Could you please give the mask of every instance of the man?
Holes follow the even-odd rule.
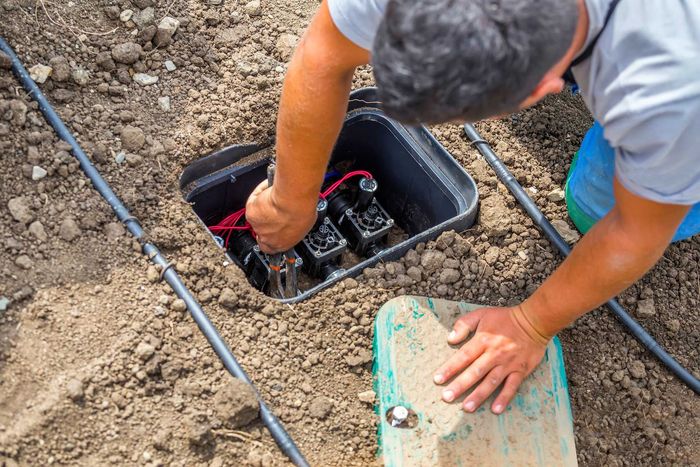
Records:
[[[325,0],[292,58],[283,88],[277,128],[277,177],[273,189],[261,184],[248,200],[247,218],[256,230],[263,251],[282,251],[298,242],[314,222],[315,204],[328,159],[342,123],[354,68],[371,60],[385,111],[395,118],[408,122],[474,121],[523,109],[564,88],[563,76],[571,64],[586,103],[599,123],[588,134],[575,166],[566,189],[570,212],[582,229],[590,229],[556,271],[521,305],[509,308],[483,308],[459,318],[447,341],[456,345],[475,333],[434,375],[435,384],[446,384],[442,396],[448,403],[471,389],[462,406],[471,413],[503,383],[490,409],[497,414],[504,410],[523,380],[541,360],[548,340],[578,317],[595,308],[631,285],[656,263],[694,205],[700,201],[700,39],[700,2],[687,0]],[[684,237],[698,232],[696,218],[690,215]]]

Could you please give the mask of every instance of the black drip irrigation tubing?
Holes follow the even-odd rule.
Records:
[[[230,374],[250,385],[254,390],[258,399],[261,419],[282,452],[297,466],[306,467],[308,463],[277,417],[271,412],[262,399],[259,393],[207,315],[182,281],[172,266],[155,245],[144,240],[144,232],[138,220],[131,214],[91,162],[69,130],[50,104],[35,82],[31,79],[27,71],[8,43],[0,36],[0,49],[10,57],[13,71],[31,97],[38,102],[40,111],[61,139],[70,144],[73,154],[79,162],[81,168],[90,180],[95,188],[110,205],[118,218],[142,246],[142,251],[152,263],[161,268],[161,278],[167,282],[179,298],[184,301],[192,317],[207,340]]]
[[[464,124],[464,130],[468,138],[486,160],[498,178],[508,189],[532,219],[565,258],[572,251],[568,244],[561,236],[515,178],[502,161],[493,151],[487,141],[483,140],[472,124]],[[640,343],[645,347],[685,384],[697,394],[700,394],[700,381],[681,365],[638,323],[633,319],[617,301],[613,298],[606,303],[613,313]]]

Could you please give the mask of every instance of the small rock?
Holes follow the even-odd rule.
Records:
[[[33,265],[33,262],[29,256],[25,255],[21,255],[15,259],[15,264],[18,266],[24,269],[31,269]]]
[[[115,161],[117,164],[121,164],[125,162],[126,158],[126,156],[125,152],[121,151],[115,155]]]
[[[143,86],[147,86],[152,85],[158,82],[159,78],[156,76],[149,75],[145,73],[137,73],[133,75],[133,81]]]
[[[238,303],[238,297],[232,289],[225,287],[221,292],[219,296],[218,303],[229,310],[234,310]]]
[[[47,241],[48,237],[42,223],[39,221],[34,221],[29,226],[28,230],[35,238],[41,242]]]
[[[74,82],[80,86],[84,86],[88,84],[90,76],[88,71],[82,68],[75,68],[72,72],[72,78]]]
[[[140,45],[132,42],[125,43],[119,44],[113,47],[111,53],[113,58],[115,62],[129,65],[134,63],[139,60],[142,49]]]
[[[139,30],[143,29],[147,26],[151,25],[155,20],[155,12],[153,7],[148,7],[135,14],[132,19],[137,26]]]
[[[244,12],[250,16],[258,16],[262,14],[262,10],[260,1],[258,0],[252,0],[244,6]]]
[[[70,66],[67,59],[62,56],[56,56],[49,61],[49,64],[52,69],[51,77],[53,81],[62,82],[66,81],[70,78],[71,72]]]
[[[460,272],[454,269],[446,268],[441,271],[438,279],[441,284],[450,284],[454,283],[458,281],[460,277]]]
[[[575,230],[570,227],[568,223],[564,220],[556,219],[551,222],[553,226],[566,242],[570,244],[576,243],[580,238],[580,234]]]
[[[124,227],[121,223],[117,222],[110,222],[105,225],[103,229],[104,234],[108,241],[114,241],[118,239],[123,236],[126,232]]]
[[[119,18],[120,12],[119,7],[115,5],[110,5],[112,6],[108,6],[104,9],[106,16],[110,19],[115,20]]]
[[[129,125],[123,128],[120,134],[120,138],[122,143],[122,148],[128,151],[136,151],[142,148],[145,143],[145,135],[143,131],[139,128]]]
[[[553,202],[559,202],[564,200],[565,198],[565,194],[564,190],[560,189],[556,189],[554,190],[553,190],[547,194],[547,199]]]
[[[672,319],[665,322],[665,324],[666,328],[673,333],[677,333],[681,328],[681,322],[677,319]]]
[[[656,311],[654,302],[653,298],[648,298],[650,299],[640,300],[637,305],[637,313],[639,317],[648,318],[656,315]]]
[[[173,36],[177,30],[179,26],[180,22],[176,19],[171,17],[165,17],[158,23],[158,29],[155,36],[154,40],[154,44],[158,47],[164,47],[170,44]]]
[[[171,309],[174,311],[179,312],[185,312],[187,309],[186,302],[185,304],[184,300],[178,298],[173,301],[171,305]]]
[[[231,429],[237,429],[249,424],[258,418],[259,404],[255,393],[251,386],[243,381],[229,376],[225,376],[227,383],[217,391],[213,398],[213,405],[215,412],[222,420],[225,425]]]
[[[163,96],[158,98],[158,104],[161,109],[166,112],[169,112],[171,109],[171,100],[169,96]]]
[[[10,303],[10,299],[4,296],[0,296],[0,312],[2,312],[6,311]]]
[[[24,224],[27,224],[33,220],[34,216],[30,207],[29,208],[28,199],[24,197],[17,197],[11,199],[8,203],[8,208],[12,216],[15,220]]]
[[[421,256],[421,264],[425,272],[429,274],[440,269],[443,265],[446,259],[446,255],[442,251],[436,250],[425,250]]]
[[[177,68],[173,61],[169,60],[164,61],[164,65],[167,71],[170,72],[174,71]]]
[[[375,401],[376,397],[376,393],[372,390],[368,390],[360,393],[358,395],[359,400],[366,403],[373,404]]]
[[[201,447],[209,445],[213,440],[213,435],[211,431],[211,426],[205,422],[200,422],[193,420],[186,424],[187,426],[187,433],[190,444]]]
[[[140,43],[145,44],[153,40],[157,32],[157,26],[154,24],[150,24],[142,29],[137,36]]]
[[[133,10],[129,9],[125,9],[120,13],[119,17],[120,21],[124,22],[125,23],[132,19],[134,12]]]
[[[64,240],[69,242],[73,240],[78,237],[82,233],[77,223],[71,218],[66,218],[61,224],[59,230],[59,236]]]
[[[40,84],[45,83],[47,79],[51,76],[52,70],[50,66],[43,65],[41,64],[37,64],[29,69],[31,79]]]
[[[37,181],[42,179],[46,177],[47,175],[47,171],[41,167],[39,166],[33,166],[32,168],[32,172],[31,176],[32,180]]]
[[[332,401],[326,397],[322,396],[314,399],[309,405],[309,414],[313,417],[319,419],[324,419],[330,414],[333,409],[334,405]]]
[[[365,349],[361,349],[357,355],[349,355],[345,356],[345,360],[347,364],[351,367],[359,366],[368,363],[372,362],[372,353]]]
[[[290,59],[299,41],[299,37],[293,34],[283,33],[278,38],[276,42],[276,48],[282,59],[286,61]]]
[[[97,54],[96,59],[96,63],[101,70],[108,71],[113,71],[116,67],[115,63],[110,52],[104,51]]]
[[[66,388],[69,398],[75,402],[79,402],[84,396],[83,383],[79,380],[74,378],[68,381],[66,385]]]
[[[155,350],[154,346],[142,340],[137,346],[135,350],[135,354],[143,361],[147,360],[154,354]]]
[[[633,378],[639,379],[644,378],[647,376],[645,367],[642,361],[636,360],[631,362],[628,366],[628,370],[630,374]]]
[[[128,153],[130,154],[126,154],[125,158],[127,163],[130,167],[136,167],[142,164],[143,160],[143,157],[139,155]]]
[[[508,209],[502,197],[492,195],[482,201],[479,212],[479,221],[486,235],[496,237],[504,236],[510,232],[511,226],[511,221]]]
[[[12,63],[11,59],[8,55],[1,51],[0,52],[0,69],[11,69]]]

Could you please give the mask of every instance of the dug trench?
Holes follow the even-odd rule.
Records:
[[[559,263],[557,255],[466,141],[459,125],[434,126],[433,133],[477,181],[482,201],[479,222],[469,231],[443,234],[437,241],[418,245],[396,261],[383,263],[295,305],[280,305],[252,288],[237,268],[224,265],[224,259],[181,196],[177,182],[185,166],[205,154],[235,142],[268,142],[273,135],[277,103],[287,59],[318,3],[314,1],[174,2],[83,0],[63,4],[25,0],[0,0],[0,34],[10,42],[28,68],[40,64],[53,68],[42,88],[100,170],[180,272],[270,405],[313,465],[369,465],[375,463],[377,414],[372,409],[371,352],[374,313],[389,298],[407,293],[498,305],[523,300]],[[231,380],[184,309],[87,181],[0,57],[0,243],[0,374],[0,463],[7,465],[275,465],[287,462],[257,419],[251,397]],[[700,464],[700,401],[641,348],[602,308],[583,318],[561,334],[573,408],[579,462],[583,465]],[[477,125],[550,219],[568,223],[561,190],[569,163],[592,119],[578,97],[562,94],[518,115]],[[671,246],[657,266],[621,296],[622,302],[684,366],[698,373],[700,335],[698,310],[700,243],[695,239]],[[173,37],[156,30],[165,15],[180,20]],[[356,72],[354,87],[371,85],[371,69]]]

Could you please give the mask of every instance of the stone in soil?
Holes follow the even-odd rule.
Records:
[[[547,194],[547,199],[553,202],[559,202],[564,200],[565,198],[565,194],[564,190],[560,189],[556,189],[554,190],[553,190]]]
[[[120,136],[122,144],[122,148],[128,151],[136,151],[142,148],[145,143],[145,134],[140,128],[129,125],[122,129]]]
[[[555,229],[568,244],[573,244],[577,242],[580,238],[580,234],[576,230],[572,229],[566,221],[561,219],[554,219],[551,223]]]
[[[370,404],[374,404],[376,397],[376,393],[372,390],[367,390],[369,391],[365,391],[358,394],[358,399],[363,402]]]
[[[147,86],[152,85],[158,82],[159,78],[155,76],[144,73],[137,73],[133,75],[133,80],[138,84],[143,86]]]
[[[332,411],[334,406],[333,401],[324,396],[320,396],[311,401],[309,405],[309,413],[313,418],[320,419],[325,419]]]
[[[34,221],[29,226],[28,230],[35,238],[41,242],[45,242],[48,238],[43,225],[40,221]]]
[[[78,225],[74,219],[70,218],[66,218],[61,222],[59,229],[59,236],[64,240],[69,242],[81,235],[81,231]]]
[[[28,70],[30,75],[31,79],[35,81],[36,83],[41,84],[45,83],[51,74],[52,72],[52,67],[41,64],[38,64],[33,66]]]
[[[224,307],[230,310],[234,309],[237,305],[239,300],[237,295],[231,288],[225,287],[221,292],[219,296],[218,303]]]
[[[54,57],[49,61],[49,64],[52,69],[51,79],[58,82],[62,82],[67,81],[70,77],[71,73],[71,69],[67,59],[61,55]]]
[[[25,197],[17,197],[11,199],[8,203],[8,208],[12,217],[17,221],[26,224],[30,222],[34,219],[34,215],[29,205],[29,200]]]
[[[31,269],[33,265],[33,261],[26,255],[21,255],[15,259],[15,264],[18,266],[24,269]]]
[[[165,112],[169,112],[171,109],[171,100],[169,96],[163,96],[158,98],[158,103],[160,108]]]
[[[71,76],[74,82],[80,86],[84,86],[88,84],[90,76],[88,71],[82,68],[75,68],[72,72]]]
[[[164,61],[164,65],[167,71],[171,72],[173,71],[177,68],[173,61],[169,60]]]
[[[147,342],[143,341],[136,346],[135,353],[142,361],[148,360],[155,352],[154,346]]]
[[[252,0],[244,6],[244,11],[250,16],[258,16],[262,14],[262,10],[261,5],[259,0]]]
[[[111,54],[115,62],[130,65],[138,61],[142,52],[142,47],[138,44],[131,42],[119,44],[112,48]]]
[[[80,380],[74,378],[68,381],[66,385],[67,394],[69,398],[75,402],[78,402],[83,399],[84,395],[84,391],[83,384]]]
[[[47,175],[47,171],[41,167],[39,166],[33,166],[32,168],[32,172],[31,176],[32,180],[37,181],[42,179],[46,177]]]
[[[425,250],[421,256],[421,261],[420,263],[424,271],[429,274],[436,271],[442,267],[446,259],[446,255],[442,251],[436,250]]]
[[[155,11],[153,7],[147,7],[136,14],[132,18],[133,22],[137,25],[138,29],[143,29],[147,26],[151,25],[155,20]]]
[[[647,377],[645,366],[640,360],[636,360],[631,362],[628,366],[628,370],[630,374],[633,378],[639,379]]]
[[[481,201],[481,205],[479,211],[479,222],[487,236],[497,237],[504,236],[510,232],[511,226],[510,212],[501,196],[493,195]]]
[[[656,311],[654,302],[653,298],[648,298],[650,299],[640,300],[637,305],[637,316],[644,318],[648,318],[656,315]]]
[[[120,13],[119,17],[120,21],[124,22],[125,23],[129,21],[130,21],[134,14],[133,10],[129,9],[125,9]]]
[[[289,60],[293,54],[294,51],[299,40],[299,37],[293,34],[283,33],[278,38],[276,42],[276,49],[284,61]]]
[[[164,47],[170,44],[173,36],[179,27],[180,21],[174,18],[170,17],[164,17],[159,23],[155,37],[153,41],[157,47]]]
[[[227,375],[225,378],[227,383],[217,391],[213,398],[213,407],[216,414],[227,427],[231,429],[237,429],[247,425],[258,418],[259,408],[259,404],[255,393],[251,386],[243,381]]]

